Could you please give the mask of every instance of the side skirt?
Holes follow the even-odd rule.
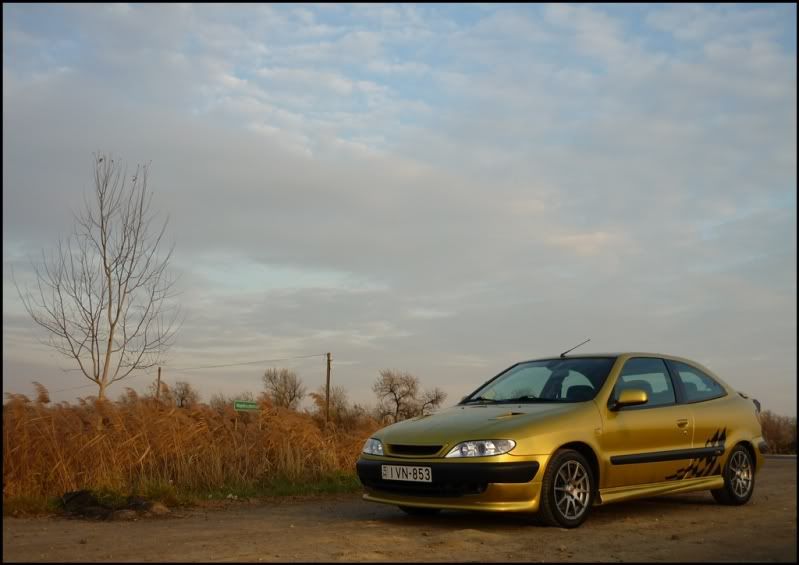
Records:
[[[721,475],[714,476],[670,481],[640,485],[599,489],[599,499],[595,504],[604,504],[639,498],[669,494],[721,488],[724,484],[724,480]]]

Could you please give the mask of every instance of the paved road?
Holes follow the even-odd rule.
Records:
[[[537,527],[518,516],[457,512],[445,512],[434,518],[409,517],[392,507],[363,502],[358,495],[232,504],[223,509],[193,509],[162,519],[144,519],[133,522],[92,522],[51,517],[33,519],[3,518],[3,561],[449,561],[472,562],[505,561],[767,561],[796,562],[796,458],[769,458],[759,478],[752,501],[744,507],[725,507],[715,504],[709,493],[692,493],[597,507],[584,525],[576,530]]]

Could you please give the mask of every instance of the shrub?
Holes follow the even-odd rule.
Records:
[[[797,427],[797,422],[795,417],[790,417],[777,415],[769,410],[767,410],[759,414],[764,439],[768,443],[770,452],[780,454],[796,454]]]

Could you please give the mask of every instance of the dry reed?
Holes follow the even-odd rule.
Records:
[[[140,396],[128,388],[127,396],[116,402],[81,399],[78,404],[50,404],[46,389],[38,385],[36,399],[32,400],[23,395],[8,394],[3,409],[3,499],[18,497],[52,497],[77,489],[106,489],[117,492],[138,493],[145,491],[148,485],[171,485],[179,492],[207,492],[233,485],[250,486],[267,485],[273,481],[312,482],[336,474],[352,474],[363,442],[378,425],[367,418],[351,429],[319,426],[311,415],[274,407],[262,399],[258,413],[238,413],[228,406],[219,412],[203,404],[191,409],[183,409]]]

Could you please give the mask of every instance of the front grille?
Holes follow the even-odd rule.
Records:
[[[432,456],[438,453],[442,449],[443,445],[414,445],[392,444],[387,444],[387,449],[389,454],[393,455],[419,457]]]
[[[425,483],[408,483],[370,479],[368,480],[362,480],[364,486],[378,491],[411,496],[446,497],[458,497],[466,495],[482,494],[487,489],[487,483],[465,482]]]

